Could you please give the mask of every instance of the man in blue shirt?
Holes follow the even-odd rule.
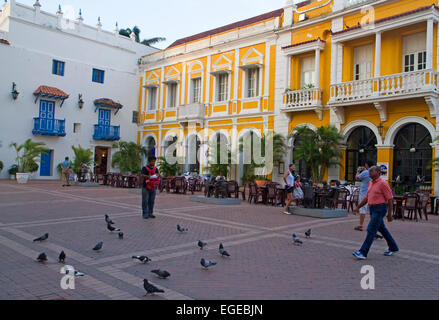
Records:
[[[66,180],[66,184],[63,184],[63,187],[68,186],[70,186],[70,170],[71,164],[69,160],[69,157],[66,157],[64,161],[63,161],[61,165],[62,173],[62,180],[64,179]]]
[[[372,161],[366,161],[364,167],[359,167],[357,171],[356,179],[357,181],[361,181],[361,185],[359,199],[359,204],[363,201],[366,196],[368,189],[369,183],[372,179],[370,177],[369,173],[369,169],[375,165]],[[369,208],[367,204],[361,208],[359,212],[360,214],[360,222],[359,226],[358,226],[354,229],[358,231],[363,231],[363,226],[366,215],[367,214],[369,213]]]

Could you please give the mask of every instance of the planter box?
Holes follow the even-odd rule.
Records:
[[[28,180],[29,180],[30,174],[28,173],[17,173],[16,176],[17,182],[20,184],[27,184]]]

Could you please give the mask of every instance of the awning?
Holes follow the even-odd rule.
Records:
[[[36,97],[35,103],[36,103],[39,97],[52,98],[50,99],[60,100],[62,101],[61,105],[61,107],[64,102],[64,100],[68,99],[69,95],[59,89],[54,87],[45,86],[41,86],[33,93]]]
[[[123,108],[123,105],[112,100],[107,98],[105,98],[95,99],[94,103],[96,107],[95,112],[96,112],[99,107],[105,107],[109,108],[116,109],[115,115],[118,111]]]

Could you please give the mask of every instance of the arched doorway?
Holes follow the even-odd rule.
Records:
[[[299,135],[294,141],[291,149],[292,155],[291,153],[292,164],[293,162],[296,166],[296,172],[295,170],[296,175],[300,175],[302,181],[311,179],[312,174],[311,169],[311,167],[307,164],[305,160],[296,160],[297,158],[297,146],[299,146],[302,139]]]
[[[432,148],[430,144],[432,143],[432,138],[429,132],[424,126],[417,123],[411,123],[399,129],[394,141],[394,163],[393,174],[394,180],[399,180],[402,184],[406,186],[406,191],[413,190],[421,185],[431,185],[432,177]],[[416,180],[418,176],[422,179],[422,183]]]
[[[200,163],[199,158],[200,160],[201,141],[197,134],[193,134],[187,138],[186,151],[185,149],[186,158],[185,171],[190,172],[190,173],[194,172],[199,174],[201,172]]]
[[[346,157],[345,172],[345,180],[351,182],[355,182],[356,173],[359,166],[364,166],[365,162],[369,160],[376,164],[377,158],[377,148],[376,150],[377,140],[376,136],[371,129],[365,126],[360,126],[353,131],[350,135],[347,141]]]
[[[152,137],[148,137],[146,141],[146,143],[147,157],[151,156],[155,156],[156,154],[156,142],[154,138]]]
[[[208,169],[208,173],[216,176],[223,175],[230,178],[231,170],[231,154],[230,145],[227,136],[223,133],[217,132],[210,138],[209,142],[209,146],[207,154]]]
[[[169,136],[164,139],[163,148],[163,157],[167,158],[170,157],[175,158],[176,161],[177,153],[178,144],[177,146],[178,138],[175,134],[175,136]],[[172,159],[167,159],[168,162],[173,162]],[[172,148],[168,153],[168,150],[171,146]]]

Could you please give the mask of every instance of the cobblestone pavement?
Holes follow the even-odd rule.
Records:
[[[140,210],[140,195],[127,190],[108,187],[90,188],[74,187],[62,188],[59,182],[46,182],[32,181],[24,186],[11,181],[0,181],[0,299],[39,299],[43,300],[66,299],[131,299],[135,300],[196,299],[439,299],[439,216],[429,216],[429,222],[394,221],[388,226],[401,248],[400,254],[385,258],[382,253],[387,249],[385,241],[375,241],[367,261],[355,261],[351,253],[360,247],[366,234],[353,230],[359,218],[351,216],[342,219],[322,220],[281,214],[282,208],[244,203],[238,206],[207,205],[189,201],[189,195],[160,194],[156,201],[156,219],[142,220]],[[75,290],[63,290],[59,284],[63,276],[57,258],[62,249],[67,253],[66,263],[85,273],[84,277],[75,278]],[[365,265],[374,266],[376,279],[375,290],[363,290],[360,285],[363,275],[360,269]],[[116,233],[107,232],[103,216],[109,214],[126,236],[120,241]],[[144,297],[143,278],[165,290],[164,294]],[[149,271],[159,268],[168,270],[172,276],[162,281]],[[201,257],[218,262],[216,266],[208,270],[201,269],[200,261]],[[153,260],[145,265],[132,260],[131,256],[140,254],[149,256]],[[232,258],[222,258],[218,253],[218,246],[222,241]],[[303,246],[294,246],[290,237],[293,232],[300,236],[304,242]],[[48,231],[49,240],[40,244],[31,241]],[[40,252],[46,252],[49,260],[43,264],[35,261]],[[188,233],[181,234],[176,231],[177,223],[190,229]],[[105,243],[100,253],[91,249],[99,240]],[[201,239],[209,244],[202,252],[196,244]],[[312,239],[305,239],[304,232],[311,227],[313,231]]]

